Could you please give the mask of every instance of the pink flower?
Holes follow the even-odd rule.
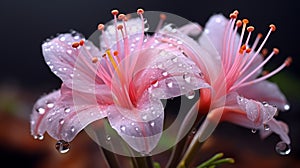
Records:
[[[290,144],[290,139],[288,135],[288,126],[284,123],[273,118],[277,113],[277,109],[284,110],[288,110],[289,106],[286,99],[277,86],[277,85],[266,80],[267,79],[280,71],[291,63],[291,58],[287,58],[284,63],[272,72],[266,73],[262,70],[263,66],[275,55],[280,52],[275,47],[269,55],[261,55],[262,49],[271,33],[275,31],[276,28],[272,23],[266,36],[259,45],[259,41],[263,38],[261,34],[258,34],[252,46],[250,43],[251,35],[254,30],[254,26],[247,26],[249,21],[246,19],[242,20],[237,20],[238,12],[234,11],[230,16],[230,20],[226,19],[222,14],[213,15],[208,21],[199,39],[200,48],[191,38],[184,35],[185,33],[178,31],[175,33],[167,31],[163,32],[168,36],[179,38],[184,44],[189,44],[190,47],[182,48],[185,53],[194,61],[201,70],[206,82],[210,84],[210,89],[200,89],[200,113],[208,114],[206,120],[199,131],[201,141],[206,139],[214,129],[219,121],[228,121],[253,129],[259,129],[262,137],[268,136],[272,131],[279,135],[286,144]],[[241,28],[241,35],[236,31]]]
[[[125,15],[121,14],[116,10],[111,11],[114,17],[113,24],[105,26],[99,23],[98,29],[101,33],[100,49],[77,33],[69,34],[62,34],[42,45],[43,54],[46,62],[53,73],[57,75],[63,82],[61,89],[40,98],[35,104],[31,117],[31,134],[39,139],[43,139],[43,134],[47,131],[53,138],[67,142],[72,141],[77,134],[89,124],[97,120],[107,117],[110,124],[125,141],[134,149],[139,152],[149,153],[157,144],[162,132],[164,117],[164,109],[160,99],[165,99],[185,94],[191,91],[207,86],[199,74],[201,73],[200,69],[177,48],[170,48],[167,44],[159,42],[157,35],[145,36],[144,31],[143,9],[137,11],[139,18],[128,19]],[[165,19],[162,14],[161,20]],[[188,76],[188,81],[184,78]]]

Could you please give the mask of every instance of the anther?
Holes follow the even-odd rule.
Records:
[[[239,11],[237,10],[236,9],[233,13],[237,15],[239,14]]]
[[[248,28],[247,26],[247,31],[249,32],[253,32],[254,31],[254,27],[253,26],[249,26]]]
[[[94,63],[98,62],[98,58],[96,57],[92,57],[92,63]]]
[[[270,24],[269,26],[271,30],[271,31],[275,31],[276,30],[276,26],[274,24]]]
[[[246,53],[250,53],[252,49],[251,48],[247,48],[246,51]]]
[[[84,45],[84,40],[80,40],[79,45],[82,46]]]
[[[290,65],[292,62],[292,57],[288,57],[285,61],[286,62],[284,62],[286,66],[290,66]]]
[[[119,54],[119,52],[118,51],[114,51],[113,54],[114,56],[118,56]]]
[[[116,10],[112,10],[111,13],[113,15],[118,15],[119,13],[119,11],[115,9]]]
[[[104,25],[103,24],[99,24],[98,26],[98,30],[102,31],[103,29],[104,31]]]
[[[279,49],[278,48],[274,48],[273,51],[276,56],[279,52]]]
[[[123,29],[123,25],[118,25],[117,28],[118,30],[122,30]]]
[[[143,14],[144,12],[144,10],[140,8],[137,10],[137,14]]]
[[[258,38],[262,38],[263,37],[262,33],[258,33],[257,36]]]
[[[264,50],[263,48],[261,52],[262,56],[265,56],[263,57],[267,56],[268,52],[268,49],[264,48]]]
[[[79,42],[73,42],[72,47],[74,48],[78,48],[80,44]]]
[[[166,20],[166,16],[167,17],[165,14],[161,13],[160,15],[160,19],[165,20]]]
[[[242,21],[241,20],[237,20],[236,25],[237,27],[241,27],[242,25]]]
[[[244,19],[241,21],[245,24],[248,24],[249,22],[249,20],[248,19]]]
[[[236,19],[237,18],[237,14],[233,13],[232,13],[228,16],[232,19]]]
[[[119,20],[121,20],[125,19],[125,14],[119,14],[118,17]]]
[[[262,71],[261,75],[264,76],[270,73],[269,71],[265,70],[263,71]]]
[[[106,57],[106,56],[105,52],[102,56],[102,57]]]

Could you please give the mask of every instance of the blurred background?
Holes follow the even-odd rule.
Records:
[[[272,34],[266,46],[269,50],[277,46],[280,50],[280,54],[267,65],[266,69],[272,69],[280,65],[288,55],[293,57],[293,62],[291,66],[269,80],[277,83],[286,95],[291,105],[291,110],[281,114],[277,117],[289,124],[292,143],[292,152],[287,156],[279,156],[274,149],[279,139],[276,135],[272,135],[265,140],[261,140],[258,134],[252,134],[251,130],[226,123],[220,124],[213,135],[204,146],[203,150],[199,154],[200,159],[205,160],[217,152],[224,152],[226,156],[235,158],[236,162],[234,165],[227,165],[223,167],[266,167],[279,168],[300,167],[300,137],[299,133],[300,125],[299,102],[300,98],[299,57],[299,18],[297,12],[300,11],[300,6],[291,0],[277,1],[269,1],[254,0],[250,1],[218,0],[201,1],[181,0],[90,0],[83,1],[75,0],[53,0],[49,1],[37,0],[20,1],[16,0],[0,0],[0,30],[1,34],[0,47],[0,156],[0,167],[42,167],[76,167],[80,168],[91,167],[106,167],[96,144],[83,132],[73,141],[71,150],[66,154],[60,154],[54,149],[55,142],[50,136],[46,135],[43,141],[33,140],[30,134],[29,119],[32,107],[35,101],[42,95],[60,87],[61,82],[49,69],[43,59],[41,45],[45,39],[54,36],[58,33],[67,32],[71,29],[77,30],[87,37],[95,31],[98,23],[104,23],[112,19],[110,11],[115,8],[124,13],[130,13],[141,7],[146,10],[162,11],[172,13],[203,25],[213,13],[230,14],[233,10],[239,9],[241,18],[247,17],[256,29],[256,33],[261,32],[266,35],[270,22],[276,24],[278,31]],[[154,156],[155,160],[164,163],[167,153],[162,156]]]

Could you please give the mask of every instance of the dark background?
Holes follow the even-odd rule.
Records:
[[[283,160],[283,164],[277,167],[298,167],[285,162],[290,159],[300,160],[299,116],[299,100],[300,96],[299,89],[299,35],[299,16],[300,6],[291,0],[273,1],[254,0],[250,1],[232,0],[211,0],[207,1],[175,0],[85,0],[53,0],[49,1],[35,0],[20,1],[14,0],[0,0],[0,31],[1,35],[0,42],[0,94],[1,100],[0,105],[0,121],[1,125],[0,140],[1,164],[9,163],[15,165],[22,163],[24,167],[40,167],[35,163],[47,156],[40,148],[48,148],[40,144],[48,142],[29,141],[30,145],[24,145],[29,133],[29,125],[28,120],[32,105],[39,96],[60,86],[60,79],[51,73],[44,61],[41,52],[41,44],[48,37],[74,29],[80,32],[87,37],[95,31],[98,23],[104,23],[112,19],[110,11],[115,8],[124,13],[132,13],[141,7],[146,10],[162,11],[172,13],[203,25],[212,14],[220,12],[227,15],[237,8],[240,12],[240,17],[249,19],[251,25],[255,25],[255,32],[266,34],[270,23],[276,24],[278,32],[273,33],[265,46],[270,49],[277,46],[280,50],[280,54],[272,60],[268,67],[275,68],[288,56],[292,56],[294,61],[292,65],[270,80],[279,84],[291,103],[292,110],[279,116],[279,118],[289,123],[292,141],[292,153],[287,157],[277,157],[273,149],[277,140],[277,136],[272,136],[264,141],[260,141],[259,136],[250,134],[246,129],[228,124],[221,124],[214,136],[221,138],[221,142],[234,142],[232,149],[227,152],[235,157],[244,156],[242,152],[250,147],[253,151],[252,156],[248,153],[244,154],[255,158],[251,161],[241,159],[245,164],[252,163],[261,156],[271,155],[265,167],[273,167],[274,160]],[[212,151],[224,149],[225,153],[228,148],[216,147]],[[9,161],[12,157],[18,159],[18,163]],[[19,128],[17,121],[22,123]],[[19,142],[19,145],[9,144]],[[54,154],[56,159],[60,157]],[[10,136],[15,137],[13,141]],[[255,142],[253,146],[252,138]],[[237,165],[242,164],[237,161]],[[253,165],[261,165],[257,163]]]

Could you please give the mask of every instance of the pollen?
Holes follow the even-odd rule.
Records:
[[[248,28],[247,26],[247,31],[249,32],[253,32],[254,31],[254,27],[253,26],[249,26]]]
[[[103,24],[99,24],[98,26],[98,30],[102,31],[103,29],[104,31],[104,25]]]
[[[276,56],[279,52],[279,49],[278,48],[274,48],[273,51]]]
[[[119,20],[121,20],[125,19],[126,15],[125,17],[125,14],[119,14],[118,17]]]
[[[114,15],[118,15],[119,13],[119,11],[115,9],[111,11],[111,14]]]
[[[79,45],[82,46],[84,45],[84,40],[80,40]]]
[[[78,48],[80,44],[79,42],[73,42],[72,47],[74,48]]]
[[[288,57],[285,61],[285,65],[287,66],[291,66],[290,65],[292,62],[292,57]]]
[[[140,8],[137,10],[137,14],[143,14],[144,12],[144,10]]]
[[[113,54],[114,56],[118,56],[119,54],[119,52],[118,51],[114,51]]]
[[[92,63],[97,63],[98,62],[98,58],[94,56],[93,58],[92,56]]]
[[[276,26],[274,24],[270,24],[269,26],[271,30],[271,31],[275,31],[276,30]]]

